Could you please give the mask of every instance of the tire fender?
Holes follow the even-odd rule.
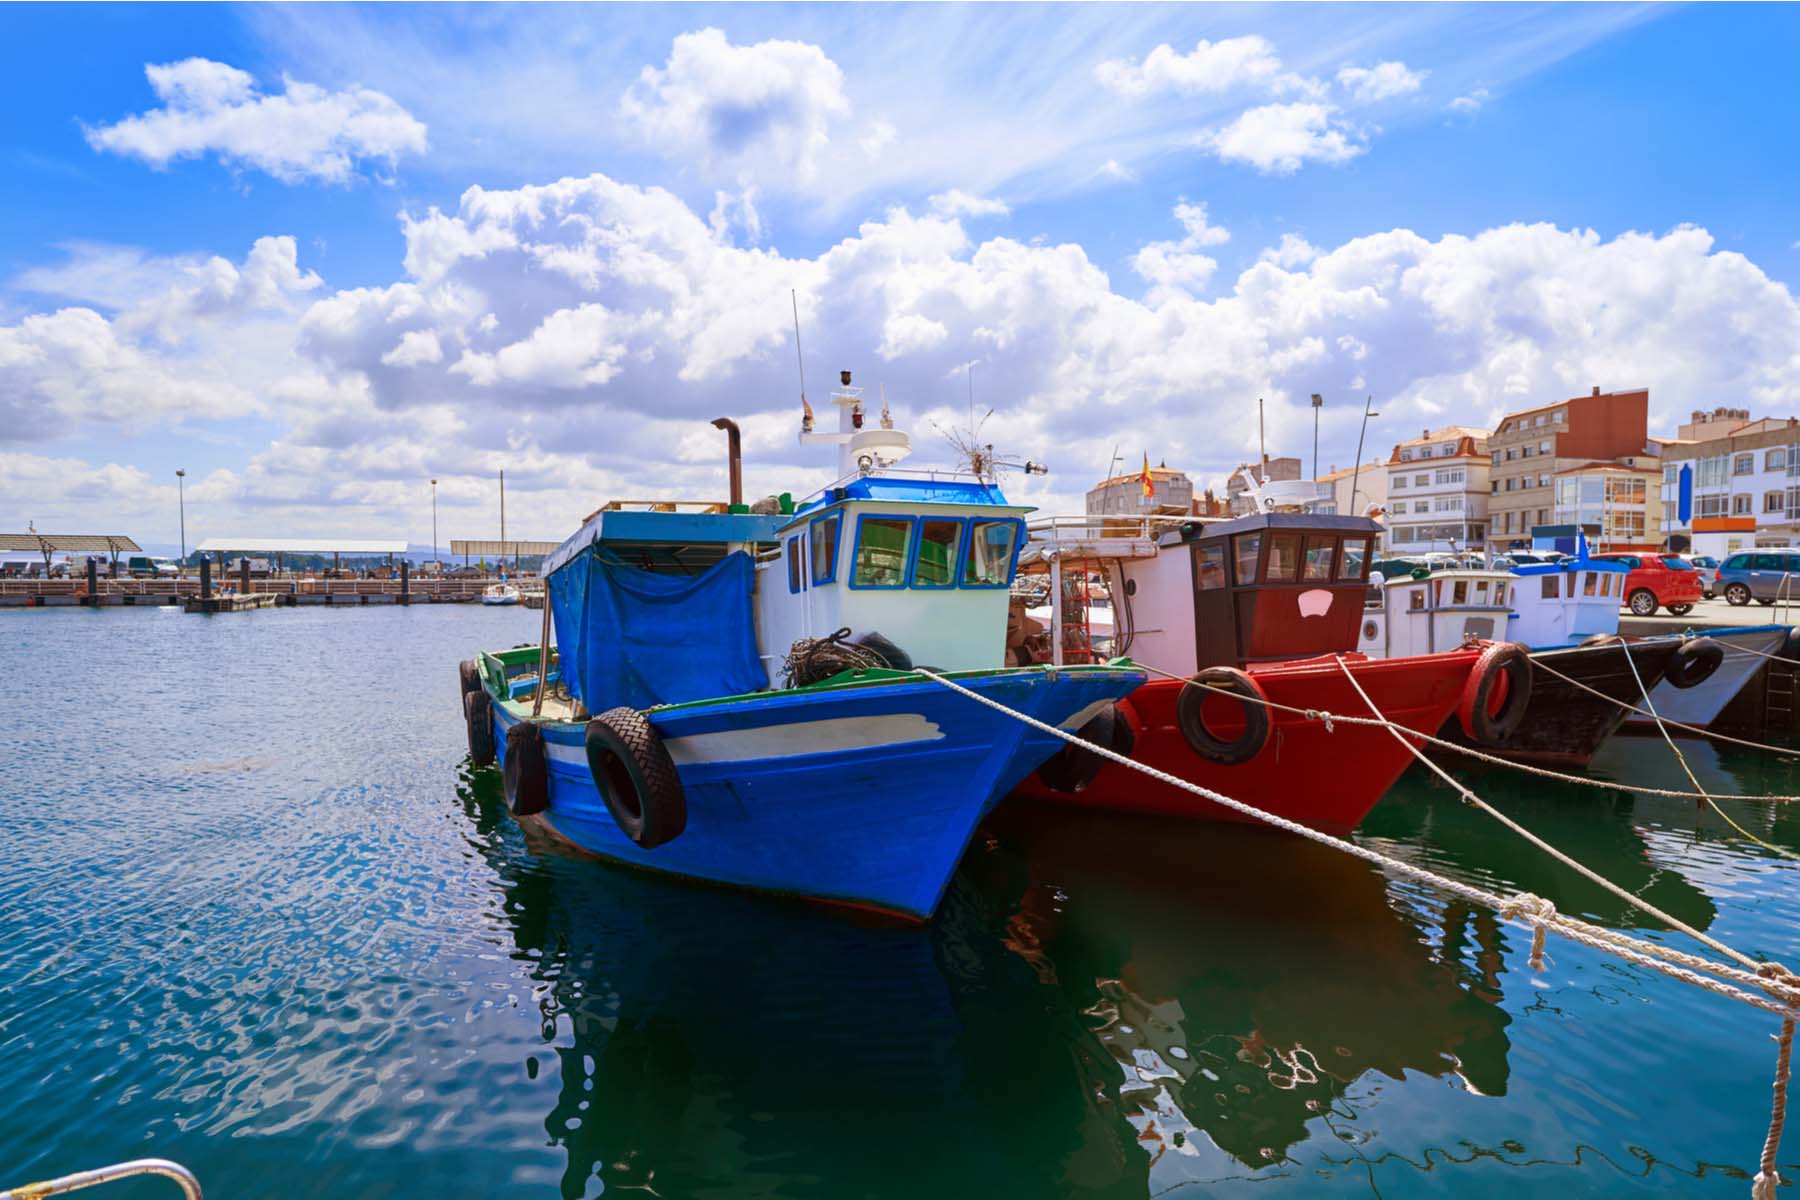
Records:
[[[1664,676],[1675,688],[1684,690],[1696,686],[1710,678],[1723,662],[1725,649],[1711,638],[1699,637],[1684,641],[1667,666]]]
[[[640,848],[651,849],[673,840],[685,830],[687,819],[686,795],[676,768],[661,738],[640,711],[620,706],[589,719],[585,735],[586,754],[595,787],[623,834]]]
[[[503,791],[509,810],[516,816],[530,815],[541,812],[548,806],[548,762],[542,725],[530,720],[521,720],[507,730],[503,775]]]
[[[1526,717],[1532,682],[1532,665],[1527,648],[1515,643],[1496,643],[1487,647],[1478,658],[1465,683],[1458,709],[1459,722],[1467,736],[1479,745],[1497,746],[1516,732]],[[1504,704],[1498,712],[1491,711],[1495,692],[1503,681],[1506,689]]]
[[[1036,774],[1040,783],[1051,791],[1063,794],[1077,794],[1092,782],[1109,761],[1085,746],[1066,743],[1039,767]],[[1101,746],[1129,757],[1135,748],[1136,736],[1128,718],[1118,704],[1113,704],[1093,717],[1077,731],[1077,736],[1086,742]]]
[[[462,695],[466,696],[474,691],[481,690],[482,684],[479,668],[474,660],[463,660],[459,665],[459,681]]]
[[[493,728],[492,700],[484,689],[465,694],[464,699],[465,718],[469,757],[477,767],[487,767],[495,761],[496,746]]]
[[[1177,726],[1191,749],[1202,758],[1223,765],[1238,765],[1249,761],[1261,753],[1270,738],[1271,722],[1266,695],[1251,674],[1234,667],[1214,666],[1201,670],[1182,688],[1176,703]],[[1202,711],[1205,700],[1212,694],[1208,688],[1219,689],[1233,694],[1242,708],[1246,725],[1244,731],[1235,739],[1226,741],[1216,736],[1205,724]]]

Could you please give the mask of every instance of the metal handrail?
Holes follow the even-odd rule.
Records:
[[[193,1173],[183,1166],[170,1160],[157,1158],[145,1158],[79,1172],[40,1182],[0,1191],[0,1200],[40,1200],[44,1197],[69,1193],[131,1177],[152,1176],[167,1178],[180,1187],[185,1200],[202,1200],[201,1185]]]

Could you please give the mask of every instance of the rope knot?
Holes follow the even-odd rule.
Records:
[[[1514,921],[1532,921],[1533,933],[1529,962],[1532,971],[1542,971],[1545,965],[1544,952],[1546,933],[1546,922],[1556,916],[1557,911],[1553,903],[1547,899],[1531,893],[1519,893],[1503,901],[1499,911],[1503,919]]]

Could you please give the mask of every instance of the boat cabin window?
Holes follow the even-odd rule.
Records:
[[[1378,585],[1367,587],[1365,595],[1365,609],[1372,610],[1381,610],[1384,606],[1384,589]]]
[[[1307,537],[1303,555],[1302,578],[1308,581],[1318,580],[1325,581],[1330,580],[1333,561],[1335,539],[1328,537]]]
[[[1540,577],[1541,599],[1558,599],[1560,581],[1559,576],[1552,574],[1547,574]]]
[[[1298,578],[1300,540],[1297,534],[1277,534],[1271,537],[1269,553],[1264,578],[1269,582],[1292,582]]]
[[[905,586],[909,551],[914,525],[911,518],[863,515],[859,518],[855,551],[853,576],[849,585],[854,588],[895,589]]]
[[[1221,542],[1196,547],[1195,568],[1196,590],[1201,591],[1217,589],[1226,586],[1225,549]]]
[[[1597,581],[1595,572],[1583,572],[1583,596],[1592,596],[1596,595],[1597,589]]]
[[[1240,585],[1255,583],[1257,566],[1261,545],[1261,533],[1238,534],[1233,540],[1235,580]]]
[[[927,589],[952,588],[955,584],[964,523],[957,519],[928,519],[920,520],[918,544],[912,579],[912,587]]]
[[[1459,580],[1454,582],[1452,602],[1455,605],[1465,605],[1468,601],[1468,583],[1464,580]]]
[[[1474,592],[1474,602],[1478,605],[1484,605],[1488,604],[1489,581],[1484,579],[1475,581]]]
[[[968,527],[969,547],[965,557],[962,584],[964,588],[997,588],[1010,586],[1022,522],[1011,518],[1003,520],[970,520]]]
[[[842,513],[833,513],[810,523],[812,552],[811,579],[814,586],[833,582],[836,576],[837,553],[842,520]]]
[[[1409,590],[1409,611],[1422,611],[1426,606],[1425,587],[1419,586]]]
[[[787,560],[788,580],[790,593],[798,593],[803,590],[803,576],[800,546],[801,538],[797,535],[787,539]]]
[[[1494,589],[1494,605],[1504,608],[1508,606],[1508,584],[1502,581],[1496,583]]]
[[[1365,538],[1346,538],[1343,543],[1338,575],[1339,580],[1357,580],[1364,577],[1368,566],[1368,552],[1369,540]]]

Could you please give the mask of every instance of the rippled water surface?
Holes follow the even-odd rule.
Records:
[[[447,606],[411,609],[273,610],[204,619],[170,610],[0,611],[0,650],[13,695],[0,720],[0,1186],[137,1155],[168,1155],[195,1168],[212,1196],[590,1196],[633,1189],[664,1197],[1135,1197],[1181,1195],[1747,1195],[1768,1117],[1773,1020],[1554,940],[1545,972],[1528,969],[1525,938],[1492,917],[1313,846],[1262,832],[1005,809],[977,840],[937,921],[926,931],[873,927],[836,914],[634,875],[529,845],[505,814],[496,777],[465,764],[454,664],[473,650],[535,639],[537,613]],[[1676,916],[1755,953],[1800,960],[1800,874],[1691,806],[1473,772],[1475,786],[1514,816]],[[1364,825],[1362,841],[1485,886],[1527,888],[1612,927],[1646,928],[1627,907],[1544,860],[1414,772]],[[1710,788],[1800,792],[1793,759],[1687,745]],[[1648,783],[1677,778],[1659,740],[1610,744],[1594,772]],[[1729,811],[1761,838],[1800,844],[1800,811],[1740,802]],[[1782,1159],[1800,1176],[1800,1134],[1790,1134]],[[148,1183],[115,1189],[124,1198],[167,1194]]]

